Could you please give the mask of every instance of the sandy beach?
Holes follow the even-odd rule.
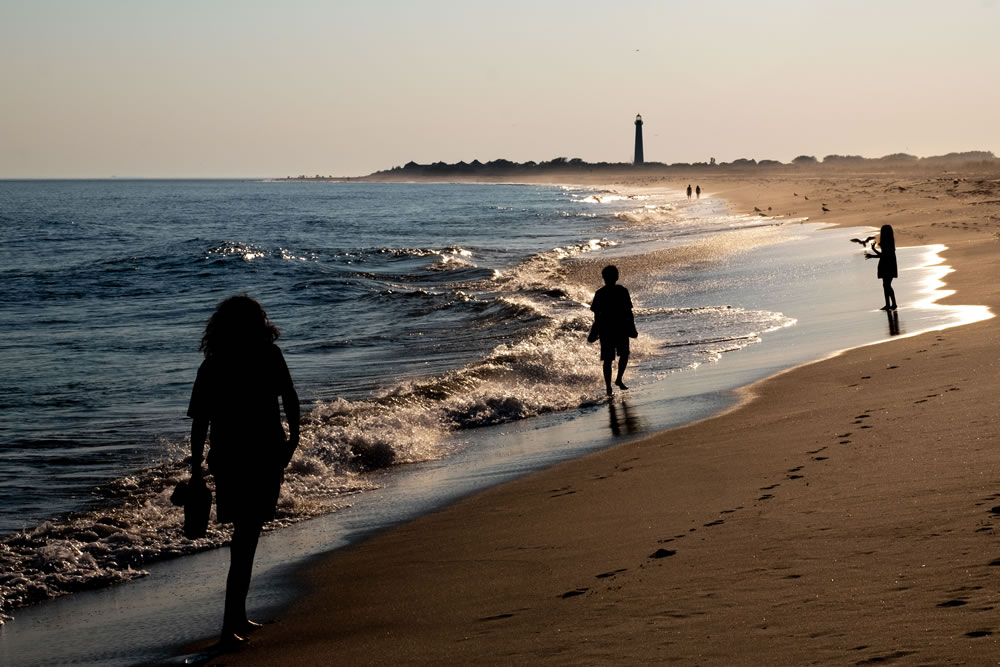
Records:
[[[868,346],[792,370],[743,389],[746,401],[725,414],[569,462],[482,492],[316,561],[304,574],[306,596],[257,633],[243,650],[222,657],[219,664],[877,664],[995,664],[999,650],[1000,550],[994,528],[1000,517],[1000,464],[996,451],[1000,321],[996,319]],[[630,185],[683,188],[689,183],[730,201],[734,210],[853,226],[893,225],[898,246],[944,244],[951,304],[981,304],[1000,312],[997,252],[1000,235],[1000,173],[970,167],[951,172],[917,169],[865,173],[830,169],[648,175]],[[857,296],[859,309],[877,309],[883,297],[871,262],[871,292]],[[901,321],[906,317],[906,294],[898,293]]]

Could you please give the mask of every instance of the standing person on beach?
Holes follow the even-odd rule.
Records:
[[[894,291],[891,284],[893,279],[898,277],[898,272],[895,249],[894,234],[891,225],[882,225],[877,243],[873,242],[871,248],[871,254],[866,253],[866,258],[879,257],[877,268],[877,277],[882,280],[885,304],[880,310],[896,310],[897,306]]]
[[[701,190],[700,185],[697,185],[695,189],[696,194],[696,198],[700,199]]]
[[[299,440],[299,401],[281,351],[274,343],[280,334],[257,301],[244,294],[223,300],[207,323],[200,348],[206,356],[198,371],[188,412],[193,421],[191,435],[191,469],[193,478],[201,477],[205,440],[211,427],[211,445],[208,457],[209,469],[215,480],[217,521],[234,525],[230,548],[231,563],[227,580],[225,608],[220,645],[230,648],[244,641],[247,633],[260,626],[247,618],[246,604],[255,553],[263,524],[274,518],[284,468],[290,461]],[[279,395],[288,421],[289,435],[287,441],[278,403]]]
[[[616,356],[618,357],[617,375],[614,384],[623,390],[627,389],[623,382],[623,375],[629,361],[629,337],[637,337],[632,311],[633,307],[628,290],[624,286],[616,284],[620,274],[616,266],[608,265],[601,271],[605,285],[597,290],[592,301],[591,308],[595,315],[590,341],[599,339],[607,394],[612,396],[612,365]]]
[[[690,184],[689,184],[686,189],[687,198],[690,199],[692,195],[692,188]]]

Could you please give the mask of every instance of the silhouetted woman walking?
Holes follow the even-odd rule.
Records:
[[[205,358],[198,371],[188,412],[192,419],[191,452],[192,477],[201,476],[204,446],[210,427],[211,433],[208,467],[215,480],[217,521],[235,525],[230,545],[231,562],[227,580],[225,608],[221,640],[222,645],[233,645],[245,641],[246,634],[260,625],[247,619],[246,602],[256,548],[263,524],[274,518],[283,472],[297,447],[299,436],[299,401],[281,351],[274,343],[280,334],[257,301],[241,294],[222,301],[207,323],[201,343]],[[278,400],[279,395],[288,421],[289,435],[287,441],[281,418]]]
[[[869,257],[878,257],[877,277],[883,281],[883,288],[885,300],[885,306],[880,310],[896,310],[897,306],[894,291],[891,284],[893,279],[898,277],[893,228],[889,225],[882,225],[877,246],[873,243]]]

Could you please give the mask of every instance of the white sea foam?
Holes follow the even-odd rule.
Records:
[[[115,481],[108,494],[127,499],[122,504],[75,514],[15,533],[0,540],[0,622],[14,608],[77,591],[104,587],[146,575],[143,565],[155,560],[192,553],[225,544],[229,533],[213,520],[204,539],[190,540],[183,536],[183,509],[171,504],[169,498],[176,483],[186,478],[188,468],[183,461],[183,444],[176,443],[172,461]],[[313,445],[321,435],[307,432],[302,447],[286,474],[276,520],[267,527],[272,529],[306,518],[337,509],[350,494],[373,487],[372,483],[364,480],[335,457],[328,463],[324,460],[322,448]],[[208,486],[214,489],[211,475]]]
[[[315,253],[308,254],[297,254],[285,248],[281,247],[270,249],[258,244],[234,241],[227,241],[219,245],[209,248],[206,252],[205,259],[218,261],[230,258],[238,258],[244,261],[249,262],[267,257],[290,261],[314,261],[316,257]]]
[[[614,217],[622,221],[634,224],[660,224],[677,218],[673,206],[666,204],[664,205],[650,205],[628,211],[619,212],[614,214]]]
[[[436,262],[426,267],[429,271],[445,271],[469,268],[476,268],[476,264],[470,259],[471,254],[467,250],[465,254],[441,254]]]
[[[590,193],[577,199],[580,203],[595,204],[609,204],[617,202],[633,200],[641,200],[649,198],[649,194],[641,194],[637,193],[629,194],[623,194],[615,191],[605,190]]]

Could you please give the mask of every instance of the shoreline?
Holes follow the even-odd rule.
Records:
[[[919,654],[921,659],[993,656],[997,647],[988,617],[970,618],[971,612],[993,607],[989,586],[960,586],[988,578],[989,497],[1000,483],[988,477],[962,485],[967,461],[980,464],[979,477],[989,470],[988,451],[976,441],[994,439],[988,405],[997,381],[977,369],[980,359],[995,363],[996,318],[982,322],[860,348],[774,375],[741,390],[754,399],[713,417],[554,466],[482,492],[318,560],[306,573],[308,594],[226,663],[264,664],[276,660],[316,660],[330,651],[351,662],[564,662],[693,660],[722,663],[774,655],[791,663],[816,659],[834,662]],[[958,222],[945,231],[949,262],[958,269],[946,279],[955,292],[942,300],[984,304],[996,313],[995,240]],[[891,222],[909,246],[942,225],[938,211],[923,211]],[[887,585],[871,572],[918,579],[906,556],[927,551],[936,573],[925,586]],[[758,182],[703,188],[741,206],[762,205]],[[829,221],[845,224],[875,217],[872,208],[907,211],[899,203],[866,202]],[[771,195],[778,213],[796,215],[805,200]],[[950,502],[927,505],[925,486],[934,486]],[[912,472],[890,464],[924,454]],[[955,567],[953,560],[975,548],[979,558]],[[847,588],[824,584],[828,573],[846,578]],[[914,530],[894,537],[891,517]],[[899,614],[885,612],[886,600],[902,601]],[[937,452],[947,433],[954,456]],[[949,524],[948,529],[929,530],[932,518]],[[880,548],[858,551],[853,543],[874,543]],[[956,568],[975,573],[955,580]],[[976,419],[954,420],[956,410]]]
[[[857,292],[857,286],[843,289],[841,269],[864,276],[847,285],[856,285],[868,296],[873,287],[874,264],[863,261],[856,247],[845,240],[864,231],[858,228],[840,231],[823,220],[822,225],[775,221],[791,243],[764,244],[739,264],[785,266],[780,257],[807,257],[814,262],[816,249],[838,258],[833,265],[824,259],[821,274],[833,268],[835,287],[829,281],[814,288],[837,301],[822,304],[822,324],[804,322],[786,330],[773,330],[762,344],[725,354],[723,364],[708,363],[667,380],[674,392],[664,390],[664,383],[640,386],[611,405],[606,403],[581,410],[572,421],[559,413],[529,420],[530,422],[475,430],[479,454],[486,453],[486,465],[452,459],[416,465],[387,478],[386,489],[353,508],[265,535],[251,592],[251,617],[280,620],[298,604],[295,600],[308,591],[298,574],[305,564],[321,561],[329,556],[319,553],[370,539],[449,505],[474,497],[485,487],[637,439],[636,430],[661,435],[680,425],[696,425],[704,420],[696,412],[714,414],[714,418],[733,410],[759,383],[756,379],[776,374],[768,368],[782,368],[788,365],[780,359],[808,356],[810,350],[792,349],[805,343],[813,351],[822,348],[824,356],[838,351],[829,347],[829,335],[863,335],[873,322],[884,343],[885,315],[847,302],[845,311],[844,293]],[[100,655],[108,664],[166,661],[180,650],[197,650],[209,646],[220,603],[228,551],[220,548],[151,567],[151,576],[114,588],[82,592],[18,611],[16,620],[0,628],[0,655],[20,656],[27,663]],[[775,309],[793,292],[780,287],[762,303],[759,292],[751,299],[751,308]],[[935,262],[929,249],[900,248],[901,260],[906,264]],[[749,295],[738,288],[710,300],[738,305]],[[916,310],[901,301],[904,330],[913,323]],[[753,202],[732,201],[734,211],[752,210]],[[530,519],[545,507],[537,504],[525,516]],[[249,649],[259,646],[265,635],[256,635]],[[800,302],[788,303],[799,317]],[[644,185],[623,184],[630,192]],[[107,635],[109,626],[118,628],[114,636]],[[812,361],[792,363],[794,370]],[[585,443],[583,447],[569,443],[571,439]],[[904,282],[924,284],[924,278]],[[827,337],[821,346],[814,340]]]

